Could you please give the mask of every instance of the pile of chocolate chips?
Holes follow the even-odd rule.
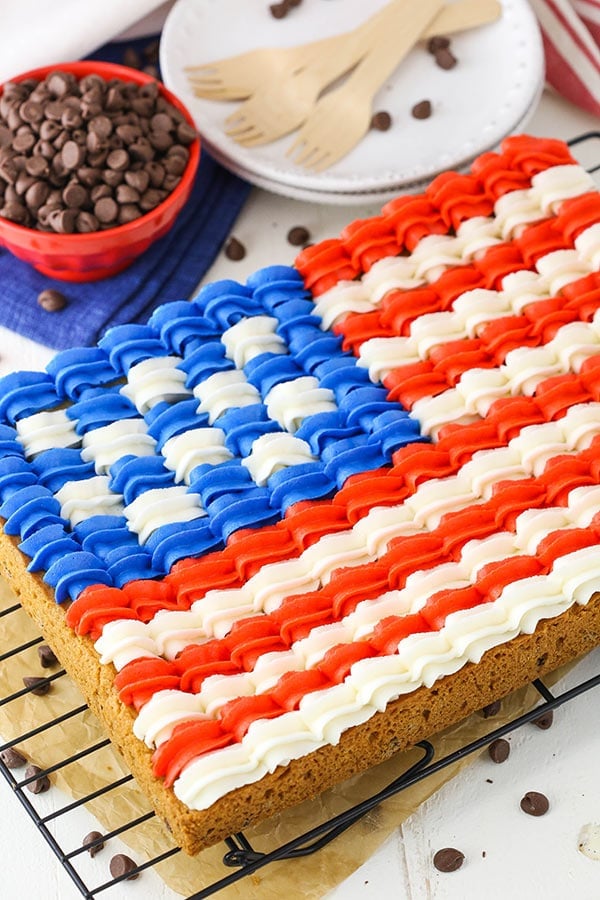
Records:
[[[161,203],[179,182],[188,162],[190,145],[196,137],[196,132],[181,113],[160,94],[158,83],[154,81],[141,85],[117,79],[107,81],[94,73],[79,80],[71,73],[55,70],[42,81],[33,79],[5,84],[0,100],[0,215],[18,224],[44,231],[63,233],[94,232],[133,221]]]

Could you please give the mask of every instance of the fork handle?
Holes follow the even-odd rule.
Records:
[[[444,5],[443,0],[421,0],[417,3],[412,0],[392,0],[387,9],[391,14],[385,22],[385,27],[378,28],[375,42],[351,74],[347,83],[353,85],[357,91],[370,96],[374,94],[394,71],[403,57],[409,52],[437,16]]]
[[[356,65],[364,56],[376,46],[387,29],[395,29],[401,16],[405,16],[411,3],[405,0],[389,0],[386,4],[359,25],[347,32],[323,39],[305,46],[310,52],[303,59],[302,69],[310,68],[326,85],[327,79],[332,80],[343,75]]]

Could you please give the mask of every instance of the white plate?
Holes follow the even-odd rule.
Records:
[[[381,204],[403,193],[415,193],[427,187],[435,173],[420,181],[410,182],[390,186],[381,190],[372,190],[355,192],[347,191],[336,192],[324,190],[315,190],[276,181],[245,169],[230,158],[222,155],[218,148],[211,148],[211,152],[216,159],[238,176],[268,191],[297,200],[316,203],[326,203],[341,206],[352,206],[373,203]],[[531,105],[522,118],[509,133],[521,133],[537,108],[544,84],[543,78]],[[453,167],[456,171],[468,171],[471,160],[467,160],[464,164]],[[481,152],[495,149],[497,145],[495,144],[487,148],[482,148]]]
[[[226,135],[223,129],[225,119],[237,105],[195,98],[187,83],[184,67],[224,58],[255,47],[286,46],[336,34],[360,24],[367,16],[365,0],[330,0],[303,4],[279,21],[270,16],[267,0],[244,0],[243,13],[238,0],[177,0],[166,20],[161,39],[160,60],[164,83],[188,105],[207,148],[226,166],[252,183],[301,199],[328,200],[342,195],[341,202],[352,202],[397,192],[401,187],[426,182],[442,170],[464,167],[479,154],[493,147],[521,124],[537,102],[544,78],[544,56],[538,26],[527,0],[503,0],[503,14],[496,23],[452,36],[452,48],[459,64],[452,70],[442,70],[422,45],[415,47],[378,94],[373,107],[389,111],[394,122],[388,132],[371,131],[352,152],[326,171],[315,175],[291,163],[285,155],[293,139],[293,134],[263,147],[243,148]],[[432,102],[434,114],[427,120],[415,120],[409,112],[413,105],[424,98]],[[385,0],[374,0],[367,6],[369,14],[384,5]]]

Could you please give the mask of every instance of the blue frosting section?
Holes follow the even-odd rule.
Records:
[[[0,511],[6,533],[18,537],[31,571],[41,572],[59,601],[74,597],[89,584],[123,585],[132,580],[162,576],[181,558],[200,555],[222,547],[236,531],[277,522],[294,503],[331,497],[352,475],[389,466],[394,452],[406,444],[425,440],[417,423],[397,402],[389,402],[384,386],[371,382],[367,369],[359,366],[351,352],[342,350],[342,338],[325,329],[299,273],[289,266],[270,266],[252,274],[245,285],[226,279],[202,287],[193,300],[165,303],[155,311],[146,325],[121,325],[108,331],[96,347],[63,351],[48,364],[46,372],[21,372],[0,380]],[[258,438],[283,432],[283,426],[269,415],[268,394],[277,386],[309,375],[329,393],[326,410],[306,413],[294,436],[304,444],[305,461],[274,469],[266,484],[256,484],[243,460],[252,454]],[[122,451],[107,473],[77,447],[47,446],[35,454],[22,443],[16,425],[21,419],[63,406],[82,442],[90,431],[133,417],[144,422],[147,434],[156,441],[153,454],[137,456],[136,436],[124,438]],[[188,433],[185,452],[190,454],[185,483],[178,485],[196,496],[202,514],[194,520],[157,524],[142,544],[134,531],[128,507],[149,490],[172,490],[179,482],[163,454],[166,441]],[[247,360],[239,375],[256,389],[256,401],[249,404],[247,391],[236,407],[236,393],[227,387],[211,415],[198,411],[202,395],[210,409],[210,390],[201,387],[211,376],[236,369],[227,352],[222,333],[247,317],[271,317],[279,344]],[[160,372],[155,376],[159,394],[143,417],[121,390],[132,367],[149,359],[148,376],[153,379],[151,360],[172,356],[191,396],[167,388],[160,396]],[[73,525],[63,517],[56,493],[69,482],[75,497],[81,485],[85,511],[86,481],[103,474],[98,491],[112,490],[124,507],[123,516],[96,511],[115,507],[90,504],[89,516]],[[216,427],[232,459],[217,464],[195,463],[204,459],[206,435],[197,430]],[[95,451],[91,440],[87,454]]]
[[[176,404],[158,403],[144,416],[148,426],[147,431],[157,442],[157,452],[161,451],[166,441],[173,437],[195,428],[208,426],[208,414],[196,412],[199,402],[196,398],[188,400],[183,400]]]
[[[0,459],[0,503],[4,503],[11,495],[25,487],[37,484],[37,478],[31,467],[22,457],[16,456],[7,456]]]
[[[174,474],[164,466],[163,458],[159,456],[149,456],[141,457],[125,456],[111,466],[110,490],[123,496],[123,501],[127,506],[143,493],[150,490],[175,486]]]
[[[77,481],[93,477],[95,473],[93,462],[85,462],[77,449],[56,448],[44,451],[36,456],[31,465],[31,469],[37,476],[39,483],[54,494],[69,481]]]
[[[140,362],[151,357],[168,355],[168,350],[161,341],[155,330],[148,325],[126,324],[128,325],[120,325],[108,330],[99,342],[99,347],[107,353],[111,365],[119,375],[127,374],[130,368]]]
[[[22,371],[8,375],[0,380],[0,419],[6,419],[12,426],[20,419],[30,416],[38,412],[56,407],[60,404],[60,399],[51,376],[47,373]]]
[[[77,401],[88,388],[106,385],[117,378],[117,374],[111,365],[105,352],[100,347],[69,349],[57,354],[51,362],[46,367],[48,373],[53,377],[59,396]]]
[[[90,388],[84,392],[78,402],[67,408],[67,416],[76,423],[76,432],[81,435],[90,430],[104,426],[123,419],[135,417],[139,414],[133,403],[117,390],[108,390],[100,388]]]

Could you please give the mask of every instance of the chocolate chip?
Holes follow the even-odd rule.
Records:
[[[225,243],[224,250],[225,256],[232,261],[241,261],[246,255],[246,249],[242,242],[234,236],[230,236]]]
[[[87,190],[80,184],[73,182],[66,186],[62,193],[62,198],[67,207],[79,209],[89,202],[89,195]]]
[[[142,52],[144,59],[147,63],[158,63],[159,59],[159,41],[155,39],[146,44],[142,49]]]
[[[442,69],[449,70],[455,67],[457,63],[457,59],[453,54],[450,49],[442,48],[435,53],[435,60],[437,65]]]
[[[150,177],[147,171],[141,170],[136,171],[129,171],[125,173],[124,179],[126,184],[127,184],[139,193],[144,193],[147,189],[149,185]]]
[[[440,50],[450,48],[450,40],[448,37],[440,35],[435,35],[430,37],[427,43],[427,49],[431,54],[435,54]]]
[[[532,723],[540,729],[543,730],[547,730],[552,726],[553,722],[554,715],[552,710],[546,710],[543,714],[536,718],[532,720]]]
[[[412,116],[417,119],[426,119],[430,117],[432,112],[432,106],[430,100],[423,100],[413,105],[411,112]]]
[[[549,810],[549,802],[547,797],[541,793],[533,791],[528,791],[523,797],[520,802],[520,806],[523,811],[529,815],[536,817],[544,815]]]
[[[57,658],[50,646],[46,644],[38,645],[37,651],[40,663],[43,668],[50,668],[57,664],[58,662]]]
[[[501,701],[495,701],[482,708],[481,713],[484,719],[496,716],[500,712],[501,706]]]
[[[25,687],[30,689],[30,693],[39,696],[47,695],[51,687],[51,683],[46,678],[31,676],[23,676],[23,682]]]
[[[46,289],[39,294],[37,300],[38,304],[45,310],[49,312],[59,311],[67,305],[67,298],[59,291],[55,289]]]
[[[137,867],[136,863],[129,857],[124,854],[117,854],[110,859],[110,871],[113,878],[118,878],[126,875],[136,869]],[[139,873],[135,872],[128,876],[127,880],[133,880],[138,877]]]
[[[507,740],[500,738],[493,741],[488,748],[488,753],[491,760],[496,764],[503,763],[508,757],[510,753],[510,745]]]
[[[47,791],[50,787],[50,781],[47,775],[41,773],[44,771],[39,767],[35,765],[29,765],[25,771],[25,779],[33,778],[26,786],[31,793],[37,794]]]
[[[273,18],[280,19],[284,18],[288,12],[288,5],[284,2],[279,2],[281,3],[276,3],[269,6],[269,11]]]
[[[46,82],[49,92],[58,97],[62,97],[70,90],[73,80],[68,73],[58,71],[48,76]]]
[[[178,124],[176,132],[177,138],[183,145],[189,145],[198,137],[196,129],[186,121],[183,121]]]
[[[388,131],[392,123],[391,115],[385,111],[378,111],[372,116],[370,124],[371,129],[382,131]]]
[[[76,231],[79,233],[88,233],[98,231],[100,226],[98,219],[91,213],[87,211],[80,211],[77,216],[76,221]]]
[[[290,229],[287,234],[287,241],[293,246],[304,246],[310,239],[310,234],[307,228],[303,226],[295,226]]]
[[[0,759],[8,769],[20,768],[26,764],[26,758],[19,753],[18,751],[11,747],[1,751],[0,752]]]
[[[76,211],[70,208],[56,210],[50,213],[48,217],[48,224],[53,230],[60,234],[70,234],[75,231],[76,219]]]
[[[72,140],[67,140],[62,147],[61,154],[61,160],[65,169],[70,170],[74,170],[83,163],[84,155],[84,150],[78,143]]]
[[[99,831],[91,831],[82,839],[82,846],[88,850],[90,856],[93,857],[105,847],[103,836]]]
[[[105,224],[110,224],[116,222],[118,215],[118,207],[116,202],[111,196],[106,196],[99,199],[94,206],[94,214],[100,223]]]
[[[29,187],[25,193],[25,202],[29,209],[35,212],[45,203],[50,192],[50,189],[48,184],[42,181],[34,181]]]
[[[433,863],[437,870],[444,873],[456,871],[461,867],[465,858],[462,852],[454,848],[444,848],[439,850],[434,854]]]
[[[35,178],[45,178],[49,172],[49,168],[48,161],[40,154],[29,157],[26,161],[25,169],[28,174]]]
[[[128,47],[124,49],[123,58],[123,62],[126,66],[137,69],[141,67],[142,63],[141,56],[134,47]]]

